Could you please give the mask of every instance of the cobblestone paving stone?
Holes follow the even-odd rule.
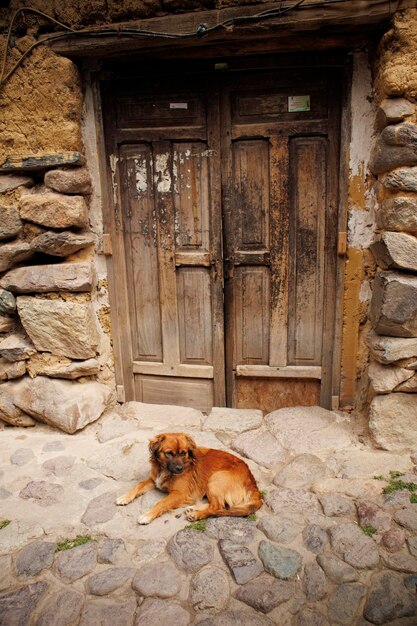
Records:
[[[72,436],[40,423],[35,428],[5,427],[0,433],[0,626],[316,626],[417,625],[417,506],[406,489],[383,494],[390,472],[401,470],[403,483],[417,482],[417,449],[391,453],[373,449],[354,439],[347,416],[314,408],[281,410],[263,418],[259,412],[217,409],[208,418],[189,409],[172,408],[154,407],[129,403]],[[230,450],[246,459],[264,495],[264,504],[254,518],[211,518],[201,527],[187,523],[183,509],[164,515],[147,526],[137,525],[137,518],[163,495],[153,491],[125,507],[117,507],[114,499],[147,475],[147,441],[158,432],[186,430],[199,442]],[[74,548],[69,542],[79,537]]]

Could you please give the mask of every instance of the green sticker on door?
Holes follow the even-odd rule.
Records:
[[[310,95],[301,95],[297,96],[288,96],[288,112],[299,112],[310,111]]]

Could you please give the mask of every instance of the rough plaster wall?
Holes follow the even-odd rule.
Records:
[[[375,115],[375,106],[372,100],[372,78],[367,54],[363,51],[354,54],[351,99],[351,132],[349,152],[348,209],[348,254],[345,271],[342,364],[342,380],[341,401],[342,405],[350,404],[361,405],[361,393],[357,394],[357,386],[367,365],[367,351],[364,341],[364,336],[368,330],[367,317],[368,302],[371,294],[369,283],[374,271],[374,265],[372,255],[368,249],[375,237],[375,194],[372,188],[373,180],[367,177],[368,165],[371,153]]]
[[[85,87],[85,95],[81,128],[87,163],[92,183],[92,193],[90,197],[89,214],[90,227],[96,236],[97,243],[96,252],[102,250],[103,223],[102,218],[102,204],[103,200],[101,192],[97,138],[97,131],[98,123],[95,117],[93,95],[91,85],[91,81],[87,81]],[[97,288],[92,297],[93,304],[102,329],[105,334],[101,335],[100,353],[102,368],[100,381],[115,386],[113,353],[111,343],[110,305],[109,301],[106,258],[101,254],[96,254],[94,259],[97,278]]]
[[[78,71],[75,65],[68,59],[58,56],[45,47],[38,47],[31,53],[0,91],[0,164],[8,156],[39,155],[67,151],[82,151],[82,145],[79,121],[81,117],[82,103],[82,96]],[[27,47],[28,42],[24,42],[23,48]]]
[[[388,96],[403,96],[411,100],[417,100],[417,9],[411,9],[406,11],[397,13],[394,17],[392,28],[383,36],[379,49],[379,60],[377,66],[375,85],[379,101]]]

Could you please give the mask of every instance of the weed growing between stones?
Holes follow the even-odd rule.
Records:
[[[0,530],[4,528],[10,524],[11,522],[11,520],[7,519],[2,519],[4,520],[0,520]]]
[[[73,548],[87,543],[93,539],[90,535],[79,535],[73,539],[67,539],[63,541],[58,543],[55,552],[65,551]]]
[[[256,513],[252,513],[247,516],[248,521],[249,520],[254,521],[258,518],[256,518]]]
[[[191,529],[200,532],[205,532],[206,530],[206,524],[207,524],[206,520],[200,520],[190,524],[185,527],[187,529]]]
[[[361,528],[363,531],[367,536],[372,537],[377,531],[377,529],[371,525],[364,525],[366,526],[361,526]]]
[[[385,478],[384,476],[374,476],[374,479],[387,481],[388,485],[383,488],[382,492],[385,494],[389,494],[395,491],[400,490],[407,490],[411,492],[410,497],[410,503],[417,503],[417,483],[411,482],[405,482],[400,479],[405,473],[398,471],[389,471],[389,478]]]

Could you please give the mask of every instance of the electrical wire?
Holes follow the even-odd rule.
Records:
[[[282,8],[282,1],[279,6],[256,14],[229,18],[213,26],[209,27],[204,24],[200,24],[195,31],[187,33],[170,33],[129,27],[119,28],[85,29],[76,30],[62,23],[41,11],[27,7],[18,9],[13,15],[8,31],[0,76],[0,89],[18,68],[26,57],[38,46],[47,42],[64,38],[70,36],[90,36],[94,37],[123,36],[146,38],[156,38],[180,40],[197,37],[201,38],[218,30],[227,29],[244,24],[260,22],[275,17],[281,17],[288,12],[313,6],[315,8],[347,1],[345,0],[324,0],[320,2],[309,3],[305,0],[297,0],[293,5]],[[8,53],[13,27],[18,16],[26,11],[40,16],[60,26],[67,32],[63,33],[53,33],[33,43],[21,56],[9,72],[5,74]],[[397,0],[397,11],[401,0]]]

